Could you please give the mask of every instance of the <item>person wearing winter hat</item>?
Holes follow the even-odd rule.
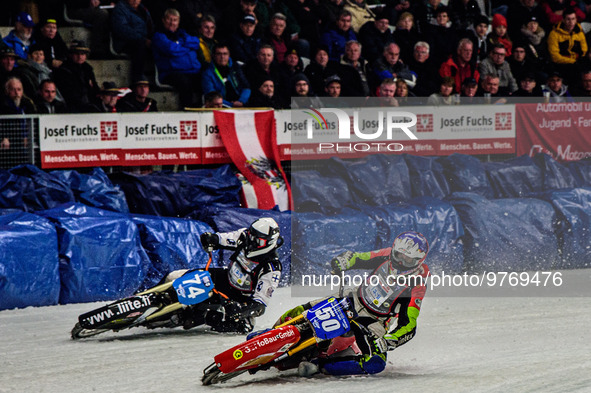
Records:
[[[34,42],[32,35],[35,24],[30,14],[25,12],[21,12],[16,16],[15,27],[4,39],[4,42],[8,47],[12,48],[17,55],[23,60],[27,60],[28,50],[29,46]]]
[[[118,98],[120,92],[115,83],[110,81],[106,81],[103,83],[103,87],[98,94],[97,98],[92,102],[90,108],[89,106],[89,111],[100,113],[113,113],[117,112],[116,106]]]
[[[41,45],[43,51],[45,56],[45,63],[51,68],[58,68],[66,60],[68,51],[67,46],[65,42],[58,31],[57,22],[55,19],[46,19],[37,25],[40,26],[39,30],[35,32],[33,36],[36,44]]]
[[[487,57],[489,51],[490,45],[487,38],[488,32],[488,28],[490,23],[488,17],[480,15],[475,18],[473,25],[466,29],[465,37],[471,40],[473,44],[473,50],[471,62],[478,64]]]
[[[260,86],[254,90],[249,100],[248,105],[249,107],[260,108],[264,108],[283,109],[279,99],[275,96],[275,82],[270,76],[261,81]]]
[[[512,52],[512,42],[507,32],[507,20],[503,15],[499,14],[494,14],[492,21],[492,30],[488,36],[488,40],[491,46],[498,43],[502,44],[505,47],[507,56],[510,56]]]
[[[380,56],[384,46],[389,43],[394,41],[392,32],[390,31],[389,26],[388,14],[383,10],[376,13],[375,20],[366,22],[359,31],[358,38],[362,46],[362,56],[368,61],[374,61]]]
[[[338,63],[329,60],[329,51],[327,46],[323,45],[319,45],[316,49],[309,65],[305,68],[304,73],[309,79],[311,90],[320,95],[324,90],[324,80],[328,77],[337,73],[338,69]]]
[[[295,75],[292,81],[293,85],[292,92],[291,109],[308,108],[317,108],[322,106],[320,98],[315,95],[312,91],[310,86],[310,82],[305,74],[302,73]]]
[[[558,71],[552,71],[548,77],[546,85],[542,85],[542,91],[545,97],[549,97],[549,102],[553,103],[572,102],[574,101],[567,86],[563,84],[563,79],[561,73]]]

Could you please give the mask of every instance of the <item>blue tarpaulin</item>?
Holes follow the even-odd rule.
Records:
[[[54,171],[50,173],[54,178],[67,185],[73,191],[76,201],[80,202],[86,205],[108,210],[124,213],[128,213],[129,209],[123,191],[118,187],[113,185],[105,173],[101,168],[94,168],[90,174],[83,174],[73,170],[64,170]]]
[[[548,190],[566,188],[573,188],[581,186],[568,168],[564,165],[558,162],[548,155],[543,153],[538,153],[533,157],[533,161],[542,169],[542,175],[543,183],[542,190]]]
[[[493,191],[482,164],[477,158],[462,154],[455,153],[447,157],[442,157],[438,158],[438,162],[442,165],[445,176],[449,183],[451,192],[473,192],[488,198],[493,197]]]
[[[345,251],[350,250],[365,252],[377,249],[378,230],[376,222],[364,212],[345,207],[340,213],[328,216],[318,213],[298,213],[293,215],[292,242],[292,272],[295,284],[301,284],[300,278],[303,274],[318,275],[330,274],[329,261],[337,255]]]
[[[240,194],[242,187],[242,182],[234,175],[231,165],[223,165],[218,168],[212,169],[201,169],[175,173],[171,175],[180,182],[181,190],[189,206],[188,212],[200,206],[214,205],[228,207],[240,207]]]
[[[555,267],[558,262],[558,242],[554,229],[556,222],[556,215],[554,209],[550,203],[535,198],[513,198],[489,200],[475,193],[455,193],[445,199],[454,206],[461,219],[465,231],[464,248],[464,257],[466,270],[471,272],[547,270]]]
[[[457,273],[462,272],[464,263],[462,238],[464,234],[460,218],[453,206],[447,202],[430,197],[420,197],[407,202],[377,207],[358,206],[357,208],[365,213],[375,221],[378,234],[376,248],[384,248],[391,247],[396,236],[405,231],[416,231],[422,233],[427,239],[429,243],[429,254],[426,261],[432,271],[438,273],[443,270],[447,273]]]
[[[412,195],[414,197],[429,196],[441,199],[450,194],[450,188],[443,171],[443,168],[435,157],[414,156],[405,154],[404,156],[409,172]]]
[[[119,185],[125,194],[131,213],[171,217],[183,217],[198,208],[212,204],[218,204],[226,207],[239,205],[239,195],[241,188],[241,183],[232,173],[228,165],[214,170],[207,169],[191,171],[186,174],[177,174],[162,172],[158,172],[147,175],[137,175],[129,173],[116,173],[109,176],[113,183]]]
[[[571,173],[574,177],[576,182],[582,186],[587,187],[591,186],[591,159],[587,158],[587,159],[577,161],[573,161],[565,163],[565,164]]]
[[[144,281],[150,265],[150,261],[141,245],[138,228],[128,215],[94,208],[77,203],[73,203],[37,213],[51,220],[57,228],[59,249],[60,273],[61,283],[60,304],[116,299],[132,294]]]
[[[540,197],[549,202],[551,202],[557,212],[559,221],[556,231],[562,252],[562,260],[558,267],[566,269],[581,268],[586,268],[591,267],[591,188],[577,188],[573,189],[552,190],[541,194]]]
[[[125,194],[129,209],[131,213],[170,217],[183,216],[187,203],[181,191],[180,182],[170,176],[160,174],[146,175],[137,175],[123,172],[121,173],[114,173],[109,175],[110,180],[121,188]]]
[[[520,157],[502,162],[491,162],[483,164],[494,192],[494,198],[513,198],[527,196],[529,193],[542,191],[543,183],[543,172],[528,155],[524,155]]]
[[[200,242],[200,235],[205,232],[212,232],[212,228],[203,222],[187,219],[166,218],[153,216],[135,215],[131,219],[139,227],[142,245],[151,261],[151,265],[141,289],[149,288],[155,285],[167,274],[174,270],[183,269],[205,268],[209,257]],[[220,252],[214,250],[211,267],[220,267]]]
[[[411,198],[411,188],[408,168],[403,157],[395,155],[371,155],[360,159],[349,161],[333,158],[327,164],[326,173],[346,180],[354,202],[358,204],[377,206],[393,203]]]
[[[74,195],[68,186],[47,173],[32,165],[22,165],[0,173],[0,207],[5,208],[16,208],[30,212],[48,209],[55,207],[61,204],[74,201]]]
[[[45,218],[25,212],[19,212],[0,216],[0,310],[18,307],[54,305],[58,303],[60,290],[59,264],[57,251],[58,247],[57,235],[54,226]]]
[[[294,210],[300,212],[321,212],[329,214],[335,213],[339,211],[347,205],[352,202],[352,196],[349,191],[347,183],[345,179],[333,176],[322,175],[319,171],[313,170],[292,172],[291,177],[291,186],[294,205]]]

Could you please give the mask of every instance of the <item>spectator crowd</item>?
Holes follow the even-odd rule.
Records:
[[[588,43],[591,36],[585,26],[591,26],[591,0],[367,0],[19,0],[0,4],[0,23],[15,27],[0,41],[0,114],[157,111],[157,102],[148,96],[153,82],[172,86],[179,93],[179,107],[256,107],[291,108],[293,97],[307,98],[303,102],[315,105],[320,97],[366,97],[382,97],[385,104],[394,106],[419,102],[437,105],[453,104],[458,98],[484,97],[499,103],[506,97],[545,97],[555,103],[591,96],[591,58]],[[89,59],[108,59],[121,54],[130,59],[130,86],[117,86],[110,81],[99,86]],[[81,20],[90,32],[90,42],[64,42],[57,27],[67,24],[69,19]]]

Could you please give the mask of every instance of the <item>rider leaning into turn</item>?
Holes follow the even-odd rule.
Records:
[[[204,249],[225,249],[234,251],[230,258],[230,265],[225,268],[212,268],[208,269],[214,283],[217,296],[213,301],[219,301],[224,306],[220,309],[211,309],[205,315],[188,306],[184,311],[179,322],[186,329],[205,323],[220,332],[250,332],[254,325],[254,318],[262,315],[280,281],[282,267],[276,250],[283,244],[283,239],[280,235],[279,227],[275,220],[267,216],[256,220],[247,228],[243,228],[236,231],[223,233],[203,233],[200,239]],[[187,270],[172,271],[165,279],[171,281],[185,274]]]
[[[355,252],[347,251],[334,258],[330,263],[333,275],[352,269],[362,269],[373,270],[362,285],[345,291],[344,295],[352,298],[358,315],[352,322],[351,327],[355,337],[355,342],[359,350],[350,356],[346,355],[321,357],[317,363],[301,362],[299,366],[300,375],[308,376],[320,371],[326,374],[335,375],[370,374],[381,372],[386,367],[386,353],[407,342],[414,337],[422,300],[426,291],[426,281],[429,271],[428,266],[424,263],[429,247],[426,238],[420,233],[408,231],[397,236],[393,243],[392,247],[370,252]],[[292,317],[313,306],[316,302],[312,302],[289,311],[282,316],[280,322]]]

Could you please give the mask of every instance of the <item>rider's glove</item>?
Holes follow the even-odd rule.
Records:
[[[350,265],[350,259],[353,257],[354,253],[350,251],[345,251],[334,258],[330,261],[331,271],[332,274],[339,274],[344,271],[348,270],[351,266]]]
[[[217,234],[208,232],[204,233],[200,235],[200,240],[202,245],[204,249],[208,249],[209,248],[213,249],[219,246],[219,238]]]
[[[387,344],[388,350],[394,350],[398,345],[398,339],[394,336],[391,334],[386,334],[384,337],[385,340]]]

